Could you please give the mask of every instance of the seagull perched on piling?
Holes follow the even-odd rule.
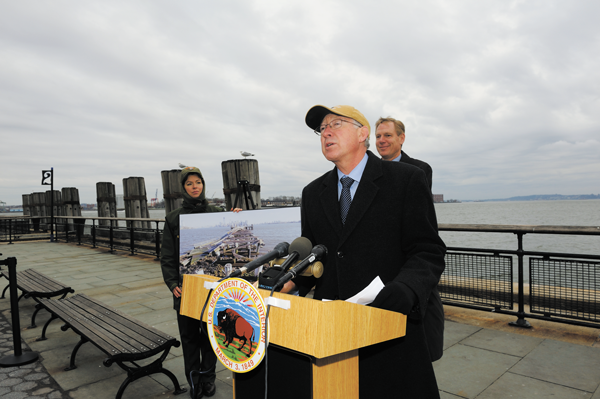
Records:
[[[245,158],[249,156],[253,156],[256,154],[248,153],[250,152],[240,151],[240,154]]]

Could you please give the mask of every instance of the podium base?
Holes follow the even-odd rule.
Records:
[[[310,356],[288,350],[274,344],[270,344],[267,351],[268,363],[268,398],[304,399],[312,397],[312,360]],[[234,373],[234,399],[265,399],[265,358],[259,366],[247,373]]]

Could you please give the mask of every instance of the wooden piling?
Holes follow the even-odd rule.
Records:
[[[254,159],[239,159],[237,160],[230,160],[222,162],[223,187],[226,203],[226,209],[228,210],[236,206],[244,209],[260,209],[261,207],[259,170],[258,165],[258,161]],[[252,208],[250,197],[255,207]]]
[[[97,208],[99,217],[117,217],[117,209],[116,202],[115,185],[110,182],[99,182],[96,184],[97,198]],[[110,220],[99,220],[99,226],[110,226]]]
[[[32,216],[32,207],[33,199],[31,194],[23,194],[22,197],[22,201],[23,215],[26,216]],[[26,223],[30,226],[25,229],[29,230],[28,229],[33,227],[33,222],[30,218],[30,220],[26,222]]]
[[[32,195],[30,194],[23,194],[22,196],[22,200],[23,216],[31,216],[32,214]]]
[[[49,190],[44,193],[45,202],[46,216],[47,229],[51,229],[50,224],[57,222],[56,218],[59,216],[62,216],[62,205],[61,207],[62,200],[62,196],[60,191],[56,190]],[[54,226],[56,227],[56,223]]]
[[[175,169],[167,171],[161,171],[162,184],[163,188],[163,196],[165,203],[165,210],[166,214],[182,206],[183,201],[182,192],[182,187],[180,181],[181,169]]]
[[[34,231],[37,232],[41,230],[43,231],[47,230],[45,218],[46,214],[45,201],[45,192],[35,192],[31,194],[32,201],[31,206],[32,215],[34,218],[33,220],[32,218]]]
[[[149,218],[149,214],[146,193],[145,182],[143,177],[131,177],[123,179],[123,186],[125,207],[126,217],[133,218]],[[151,228],[151,222],[144,222],[136,221],[132,223],[134,228]],[[132,222],[127,221],[127,226],[130,227]]]
[[[62,216],[81,216],[81,208],[79,196],[77,188],[71,187],[63,188],[61,191],[62,195]],[[68,225],[68,230],[70,231],[74,229],[73,219],[69,219],[65,221]]]
[[[51,191],[49,190],[44,193],[45,195],[46,216],[54,215],[53,217],[62,216],[62,195],[61,191],[55,190]],[[53,194],[53,198],[51,197]]]

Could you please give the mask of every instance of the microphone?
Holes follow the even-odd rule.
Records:
[[[282,270],[287,271],[294,263],[299,258],[303,258],[307,257],[310,253],[312,244],[308,238],[304,237],[299,237],[294,240],[290,246],[289,251],[289,256],[280,266]]]
[[[236,277],[242,275],[243,273],[251,271],[266,263],[270,262],[271,260],[283,257],[287,255],[289,249],[291,245],[286,242],[281,242],[275,246],[273,250],[266,254],[256,258],[239,269],[236,270],[227,277]]]
[[[279,279],[294,263],[299,258],[305,258],[310,253],[312,245],[309,239],[302,237],[298,237],[291,243],[289,250],[289,255],[287,259],[285,259],[281,265],[276,265],[266,270],[259,275],[259,288],[268,289],[270,290]]]
[[[275,284],[275,290],[281,287],[290,280],[300,273],[315,261],[319,261],[327,255],[327,248],[323,245],[320,244],[315,246],[312,250],[310,255],[296,265],[287,273]]]

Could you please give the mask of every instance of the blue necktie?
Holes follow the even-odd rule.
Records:
[[[354,181],[353,179],[347,176],[341,178],[342,189],[340,199],[340,210],[342,223],[345,224],[346,219],[351,203],[352,199],[351,197],[350,188]]]

